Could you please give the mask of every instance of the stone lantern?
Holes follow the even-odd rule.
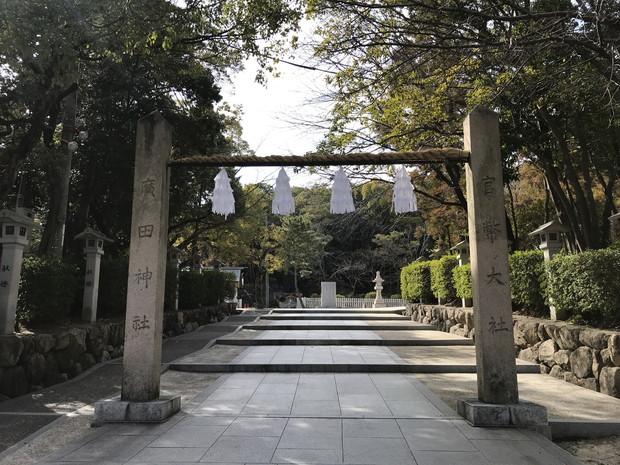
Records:
[[[182,252],[180,249],[173,247],[169,247],[167,253],[167,258],[168,266],[174,268],[176,276],[178,277],[178,272],[179,266],[181,262],[181,256]],[[178,279],[177,281],[175,291],[175,295],[174,306],[173,310],[176,311],[178,310]]]
[[[83,241],[83,251],[86,257],[86,262],[84,288],[82,315],[83,321],[92,323],[96,321],[97,313],[99,282],[101,257],[104,253],[103,248],[105,242],[114,242],[103,234],[87,226],[85,230],[75,236],[75,239]]]
[[[203,259],[202,255],[196,253],[192,256],[191,261],[190,267],[193,272],[201,273],[203,268],[202,265]]]
[[[464,265],[469,264],[470,254],[469,244],[468,241],[461,241],[449,250],[456,251],[459,267]]]
[[[379,271],[377,270],[375,279],[373,279],[375,286],[376,295],[375,300],[373,304],[373,308],[385,307],[385,302],[382,296],[382,291],[383,287],[382,284],[384,281],[381,276]]]
[[[564,244],[562,235],[571,230],[562,224],[557,219],[539,226],[539,228],[528,234],[531,236],[537,236],[539,243],[539,249],[543,251],[545,260],[548,261],[563,248]]]
[[[564,244],[562,235],[568,232],[570,229],[562,224],[557,219],[539,226],[539,228],[528,234],[531,236],[537,236],[539,243],[539,249],[543,251],[545,263],[546,262],[550,261],[554,255],[558,253],[562,249]],[[550,318],[554,320],[565,320],[567,316],[565,310],[557,310],[550,298],[550,303],[549,307],[550,311]]]
[[[31,231],[37,224],[29,217],[19,212],[7,210],[0,210],[0,229],[1,233],[0,242],[2,246],[2,254],[0,262],[0,335],[8,335],[14,333],[15,318],[24,248],[29,245]]]
[[[611,235],[611,239],[614,240],[620,240],[620,213],[616,213],[616,214],[610,216],[608,219],[610,223]]]

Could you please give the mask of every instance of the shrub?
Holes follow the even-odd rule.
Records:
[[[600,250],[590,250],[579,254],[569,255],[557,255],[548,263],[549,271],[549,277],[548,294],[556,308],[567,311],[570,315],[583,317],[583,319],[597,321],[615,319],[620,311],[620,257],[620,250],[614,249],[604,249]]]
[[[543,252],[533,250],[531,251],[515,252],[509,256],[510,277],[512,302],[526,313],[538,316],[542,316],[548,313],[547,306],[545,300],[546,275]]]
[[[213,305],[227,298],[233,298],[235,291],[235,277],[230,273],[215,271],[205,271],[200,273],[189,271],[185,271],[179,273],[179,309],[193,309],[208,305]]]
[[[390,297],[390,299],[402,299],[401,294],[392,294]]]
[[[178,274],[178,268],[174,265],[167,265],[166,271],[165,286],[164,303],[164,307],[165,311],[174,311],[175,307],[176,295],[178,291],[178,283],[179,279]]]
[[[472,298],[471,266],[469,263],[464,265],[455,267],[453,270],[453,275],[454,285],[456,296],[463,298]]]
[[[376,293],[377,292],[373,291],[365,294],[365,298],[368,299],[375,299],[376,297]]]
[[[456,298],[456,293],[454,285],[453,270],[459,264],[455,255],[446,255],[440,259],[431,262],[431,289],[436,298],[440,298],[442,302],[450,302]]]
[[[404,300],[408,302],[429,302],[434,298],[431,290],[430,261],[414,262],[404,267],[401,271],[401,294]]]
[[[23,260],[16,317],[16,321],[20,323],[43,324],[55,322],[59,322],[69,314],[73,303],[79,299],[78,292],[81,277],[78,266],[62,262],[58,257],[44,257],[26,256]]]

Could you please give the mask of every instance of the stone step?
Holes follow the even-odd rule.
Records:
[[[390,308],[356,308],[352,309],[336,308],[313,308],[299,309],[301,308],[293,309],[289,308],[273,309],[271,313],[298,313],[305,314],[328,313],[354,313],[358,314],[371,313],[400,314],[404,311],[405,307],[394,307]]]
[[[334,320],[374,320],[397,321],[411,321],[411,317],[394,314],[379,314],[374,312],[361,314],[355,313],[328,313],[306,314],[297,313],[271,314],[261,316],[261,320]]]
[[[243,325],[243,329],[260,330],[372,330],[388,330],[392,331],[409,330],[423,330],[436,331],[436,327],[431,325],[426,325],[417,323],[382,323],[376,322],[365,324],[359,324],[345,321],[342,323],[315,323],[309,322],[304,324],[284,323],[251,324]]]
[[[475,342],[471,339],[440,339],[432,340],[410,339],[302,339],[280,338],[263,338],[255,339],[226,337],[217,339],[215,343],[225,345],[252,346],[274,345],[297,346],[303,345],[312,346],[345,345],[388,346],[473,346]]]
[[[292,373],[309,372],[332,373],[476,373],[476,365],[451,364],[451,365],[394,363],[390,364],[364,364],[346,363],[342,364],[326,363],[311,363],[291,364],[250,363],[246,364],[240,363],[187,363],[177,362],[169,365],[170,370],[209,373],[244,373],[248,372],[267,373]],[[517,373],[540,373],[540,367],[535,364],[517,365]]]

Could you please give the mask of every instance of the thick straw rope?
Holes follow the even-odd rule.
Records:
[[[454,148],[444,148],[415,151],[371,153],[360,153],[325,155],[313,154],[302,156],[267,156],[263,157],[251,156],[223,156],[219,155],[209,156],[197,156],[169,161],[169,165],[198,165],[215,167],[236,166],[296,166],[300,167],[313,166],[348,165],[412,164],[438,163],[453,162],[469,162],[469,152]]]

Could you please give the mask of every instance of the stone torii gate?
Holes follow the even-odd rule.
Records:
[[[416,164],[461,162],[466,163],[467,201],[474,309],[478,399],[459,400],[458,412],[475,425],[528,425],[546,423],[544,407],[519,401],[514,350],[508,259],[508,249],[503,189],[498,115],[483,107],[476,107],[464,120],[464,149],[434,149],[414,152],[366,153],[326,156],[280,156],[196,157],[171,161],[171,127],[157,111],[138,120],[127,304],[126,310],[124,371],[121,398],[96,404],[94,423],[117,421],[161,421],[180,409],[180,397],[160,398],[160,375],[164,288],[167,246],[169,171],[171,166],[186,165],[221,166],[306,166],[384,164]]]

